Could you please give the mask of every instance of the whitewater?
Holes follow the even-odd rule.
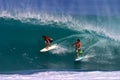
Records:
[[[112,80],[119,80],[120,78],[120,72],[118,71],[110,71],[112,72],[106,71],[101,71],[103,72],[99,71],[87,71],[83,72],[79,71],[81,72],[75,71],[47,71],[43,72],[38,72],[33,74],[29,73],[31,74],[16,74],[2,75],[0,77],[1,80],[34,80],[32,79],[37,80],[107,80],[105,79]]]

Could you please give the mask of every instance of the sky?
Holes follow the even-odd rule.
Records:
[[[50,12],[67,13],[82,14],[94,14],[101,15],[99,14],[114,15],[119,15],[120,13],[120,8],[119,6],[120,0],[0,0],[0,11],[6,10],[9,11],[31,11],[35,12],[33,11],[42,12],[40,11]]]

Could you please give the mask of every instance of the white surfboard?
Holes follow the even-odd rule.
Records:
[[[79,61],[83,59],[85,57],[81,56],[77,58],[76,57],[75,61]]]
[[[44,52],[55,49],[57,48],[57,44],[54,44],[50,46],[51,47],[41,49],[40,52]]]

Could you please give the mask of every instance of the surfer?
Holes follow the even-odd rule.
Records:
[[[79,55],[82,56],[83,52],[81,49],[82,48],[82,44],[80,40],[81,39],[76,39],[78,40],[74,43],[72,44],[75,45],[76,49],[76,56],[78,59]]]
[[[46,48],[50,47],[52,42],[53,42],[53,39],[50,37],[46,36],[42,36],[42,38],[43,38],[45,42]]]

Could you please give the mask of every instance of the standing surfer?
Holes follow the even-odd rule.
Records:
[[[82,44],[80,40],[81,39],[76,39],[78,40],[74,43],[72,44],[75,45],[76,49],[76,56],[78,59],[79,55],[82,56],[83,52],[81,49],[82,48]]]
[[[52,42],[53,42],[53,39],[50,37],[46,36],[42,36],[42,38],[43,38],[45,42],[46,48],[50,47]]]

